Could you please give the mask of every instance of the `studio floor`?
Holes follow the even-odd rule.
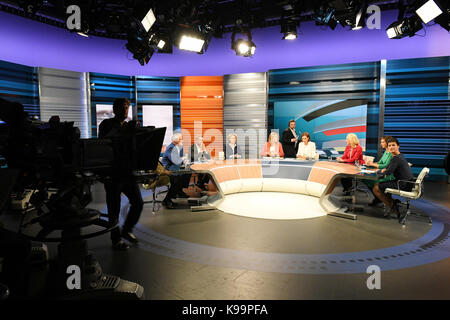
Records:
[[[403,228],[395,218],[388,219],[382,218],[382,210],[366,206],[356,221],[328,216],[320,216],[304,219],[286,219],[282,220],[254,218],[225,213],[217,210],[194,212],[187,208],[168,210],[162,207],[153,214],[151,204],[146,204],[140,221],[134,232],[141,242],[125,252],[112,251],[109,235],[103,235],[89,240],[89,247],[103,267],[103,271],[140,284],[145,288],[146,299],[248,299],[252,300],[283,299],[450,299],[450,227],[450,185],[446,183],[426,182],[424,199],[413,202],[414,210],[429,214],[433,220],[432,226],[424,220],[411,218]],[[381,289],[368,290],[367,281],[371,274],[367,273],[367,268],[372,265],[380,266],[381,274]],[[94,185],[93,190],[94,201],[89,207],[105,211],[103,185]],[[146,200],[151,198],[151,192],[142,190]],[[53,255],[56,250],[54,245],[49,244],[50,251]],[[127,209],[127,202],[123,202],[123,214]],[[309,209],[298,207],[300,211]]]

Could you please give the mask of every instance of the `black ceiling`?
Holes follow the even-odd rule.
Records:
[[[292,10],[290,12],[298,22],[313,20],[314,9],[324,3],[329,3],[334,1],[306,0],[169,0],[150,1],[136,0],[115,1],[89,0],[22,0],[20,1],[0,1],[0,10],[61,27],[66,29],[66,20],[68,16],[66,12],[67,6],[74,4],[80,6],[83,18],[87,18],[89,26],[89,34],[99,36],[123,39],[127,37],[127,17],[141,13],[151,7],[154,11],[157,18],[155,27],[164,32],[169,32],[179,25],[197,23],[215,22],[215,36],[220,37],[222,33],[231,32],[237,21],[241,20],[242,25],[252,28],[261,28],[280,24],[282,12],[291,6]],[[397,7],[398,0],[390,1],[366,1],[367,3],[379,5],[382,10],[392,9]],[[38,12],[29,14],[25,10],[31,5]],[[363,1],[345,0],[339,0],[345,3],[359,3]]]

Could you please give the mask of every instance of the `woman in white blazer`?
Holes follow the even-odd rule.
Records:
[[[297,159],[307,160],[308,159],[315,159],[316,157],[316,148],[315,143],[310,141],[310,136],[308,132],[304,132],[301,137],[301,142],[299,143],[297,155]]]

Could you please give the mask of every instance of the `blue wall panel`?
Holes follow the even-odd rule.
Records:
[[[25,111],[29,113],[30,116],[40,116],[39,109],[39,94],[38,77],[36,68],[26,66],[7,62],[0,60],[0,97],[7,100],[21,103],[24,107]]]
[[[405,155],[409,162],[413,163],[415,174],[424,166],[431,168],[430,174],[432,178],[445,179],[446,175],[443,166],[444,157],[450,149],[450,84],[449,80],[450,68],[450,57],[439,57],[435,58],[398,60],[387,61],[387,77],[384,133],[398,138],[401,145],[401,150]]]

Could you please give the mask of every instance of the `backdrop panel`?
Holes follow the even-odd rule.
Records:
[[[73,121],[75,126],[79,128],[82,138],[90,138],[88,101],[86,73],[77,72],[54,69],[40,67],[38,70],[39,77],[40,97],[40,112],[42,121],[48,121],[52,115],[58,115],[61,121]]]
[[[243,74],[224,75],[224,105],[223,109],[224,121],[224,142],[227,143],[227,135],[233,131],[237,133],[238,137],[238,144],[243,149],[245,145],[245,156],[249,158],[249,151],[252,155],[255,151],[250,152],[251,147],[255,149],[257,155],[262,146],[265,141],[264,135],[258,139],[259,133],[267,130],[268,121],[267,110],[267,73],[247,73]]]
[[[25,111],[29,113],[29,115],[38,117],[40,116],[39,107],[39,94],[38,77],[36,68],[26,66],[7,62],[0,60],[0,97],[9,101],[12,101],[20,103],[24,106]]]
[[[443,168],[444,157],[450,149],[450,57],[400,60],[393,60],[387,61],[387,76],[384,133],[398,138],[401,145],[400,149],[405,155],[409,162],[413,163],[413,170],[417,174],[424,165],[431,168],[430,175],[434,178],[445,180],[447,176]]]
[[[205,144],[210,151],[212,156],[223,150],[223,76],[194,76],[190,77],[181,77],[181,129],[189,131],[191,138],[191,145],[196,134],[203,134]],[[194,131],[194,122],[196,122],[200,125]]]

